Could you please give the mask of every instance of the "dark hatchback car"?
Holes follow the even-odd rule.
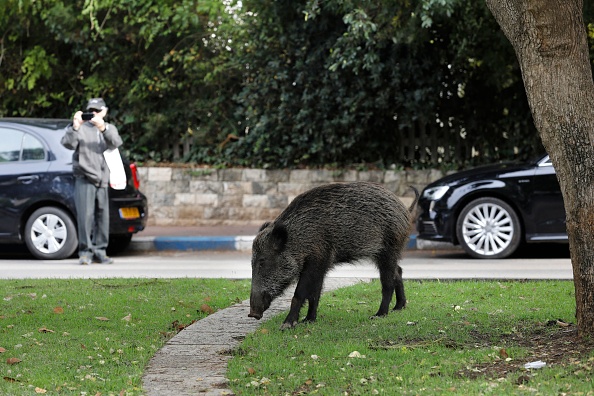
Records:
[[[76,251],[78,244],[76,221],[76,211],[73,198],[74,180],[72,169],[72,152],[61,145],[60,141],[70,120],[48,119],[33,119],[1,118],[0,123],[0,244],[25,243],[32,255],[41,259],[62,259],[70,256]],[[124,160],[127,182],[126,188],[122,190],[109,189],[110,201],[110,252],[122,251],[129,243],[133,234],[144,229],[148,216],[147,199],[138,189],[138,182],[135,165]]]
[[[459,245],[470,255],[476,258],[504,258],[513,254],[522,243],[555,242],[568,243],[566,229],[564,203],[554,168],[547,154],[529,163],[509,163],[486,166],[456,173],[440,179],[430,184],[423,190],[419,203],[419,214],[417,220],[418,239],[447,242]]]

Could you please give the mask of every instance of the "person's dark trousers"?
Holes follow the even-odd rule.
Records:
[[[107,187],[97,187],[84,178],[76,177],[74,195],[77,212],[78,233],[79,241],[79,257],[91,260],[95,257],[101,259],[106,257],[106,249],[108,244],[109,234],[109,200]]]

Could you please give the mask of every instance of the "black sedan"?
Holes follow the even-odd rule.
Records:
[[[522,164],[509,163],[486,166],[449,175],[430,184],[423,190],[419,205],[419,215],[417,221],[418,239],[447,242],[459,245],[470,255],[476,258],[504,258],[513,254],[522,243],[553,242],[568,243],[566,229],[564,203],[556,175],[548,154],[534,161]]]
[[[72,256],[78,246],[78,241],[74,200],[74,178],[72,170],[72,152],[61,145],[60,140],[70,120],[34,119],[16,119],[2,118],[0,122],[0,244],[24,243],[33,256],[42,259],[61,259]],[[110,248],[112,252],[125,248],[129,243],[133,234],[145,228],[148,214],[146,197],[138,190],[138,182],[135,165],[124,161],[127,178],[127,187],[122,190],[109,189],[110,199]]]

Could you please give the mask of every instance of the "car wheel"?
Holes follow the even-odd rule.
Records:
[[[28,249],[32,255],[39,259],[63,259],[71,256],[77,248],[78,242],[78,238],[74,222],[68,214],[64,210],[54,207],[44,207],[35,211],[29,218],[26,223],[24,237],[25,242]]]
[[[459,243],[468,254],[476,258],[489,258],[496,259],[508,257],[516,251],[521,242],[521,227],[519,219],[515,211],[506,203],[502,200],[490,197],[485,197],[470,202],[462,211],[457,221],[456,230]]]

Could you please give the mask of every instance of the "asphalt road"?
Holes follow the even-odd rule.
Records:
[[[250,252],[220,252],[206,251],[184,252],[154,252],[131,253],[117,256],[113,265],[98,265],[80,266],[77,259],[54,261],[35,260],[23,252],[0,253],[0,279],[45,278],[173,278],[186,277],[209,278],[251,278]],[[544,247],[539,246],[510,259],[500,260],[478,260],[470,258],[458,250],[431,251],[421,250],[411,250],[405,252],[401,265],[404,271],[404,279],[572,279],[572,267],[566,247]],[[367,262],[355,265],[344,265],[336,268],[328,275],[332,277],[377,278],[378,274],[374,266]]]

